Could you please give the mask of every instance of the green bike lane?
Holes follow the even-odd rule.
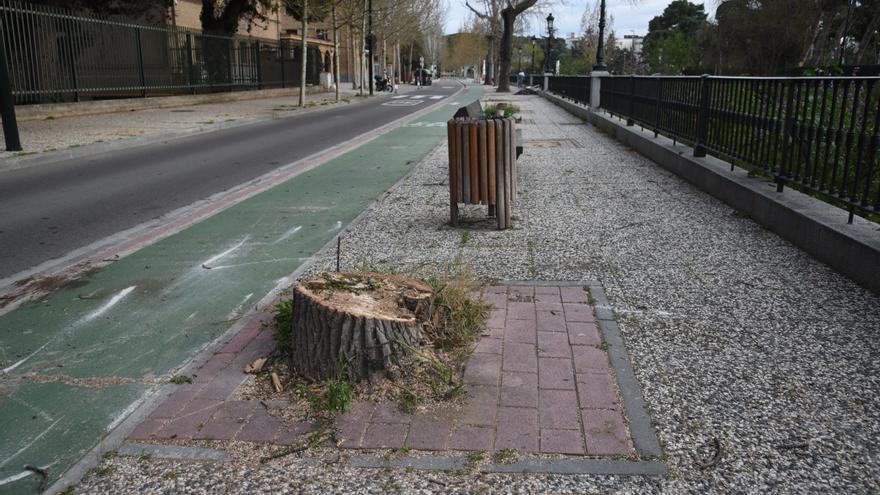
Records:
[[[41,490],[41,478],[25,465],[48,470],[48,486],[87,453],[196,354],[229,329],[245,313],[313,255],[447,136],[445,125],[424,125],[448,121],[455,109],[447,100],[442,106],[355,149],[224,210],[211,217],[140,250],[36,301],[0,317],[0,493],[33,493]],[[472,85],[453,99],[462,105],[480,97],[482,90]]]

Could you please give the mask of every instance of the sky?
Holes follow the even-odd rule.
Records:
[[[627,0],[606,0],[606,13],[613,17],[613,28],[619,38],[626,34],[646,35],[649,20],[661,13],[671,0],[643,0],[634,2]],[[540,22],[532,16],[530,21],[531,29],[525,34],[532,35],[546,35],[546,23],[543,19],[552,11],[555,20],[556,36],[566,37],[572,32],[577,35],[581,33],[581,19],[589,1],[591,9],[596,0],[569,0],[564,2],[556,1],[539,16]],[[458,32],[468,17],[469,12],[463,0],[447,0],[449,7],[446,26],[446,34]],[[711,17],[715,10],[715,2],[711,0],[703,2]],[[470,4],[477,7],[481,0],[473,0]],[[699,0],[690,0],[698,4]]]

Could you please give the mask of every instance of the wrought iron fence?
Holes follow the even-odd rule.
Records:
[[[298,84],[301,67],[301,51],[297,41],[266,41],[240,36],[217,36],[186,29],[140,24],[101,17],[80,15],[64,9],[28,4],[12,0],[0,0],[0,21],[13,95],[17,104],[70,101],[94,98],[108,98],[244,90],[289,86]],[[307,77],[308,84],[318,84],[321,61],[319,49],[313,46],[309,50]]]
[[[734,77],[657,77],[611,76],[602,78],[600,93],[602,107],[614,115],[625,117],[629,126],[636,123],[664,135],[693,146],[695,156],[704,156],[707,152],[731,162],[731,170],[736,165],[773,177],[780,192],[789,185],[817,195],[849,210],[851,223],[854,212],[880,214],[880,77],[758,78]]]
[[[553,93],[563,97],[584,105],[589,105],[590,101],[591,83],[591,76],[549,76],[548,85],[548,90]]]

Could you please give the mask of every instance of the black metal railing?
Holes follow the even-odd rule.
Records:
[[[788,184],[848,209],[851,223],[855,211],[875,216],[880,210],[880,77],[809,78],[677,77],[608,76],[601,79],[600,105],[613,115],[625,117],[628,125],[639,124],[653,131],[693,146],[695,157],[708,153],[731,162],[731,168],[739,166],[774,178],[779,192]]]
[[[548,91],[583,105],[589,105],[590,101],[591,83],[591,76],[548,76]]]
[[[301,64],[299,41],[265,41],[250,37],[211,35],[192,30],[150,25],[77,14],[67,10],[9,0],[0,0],[0,20],[13,96],[16,104],[71,101],[94,98],[109,98],[243,90],[291,86],[298,84]],[[308,84],[318,84],[321,60],[318,48],[313,46],[309,50]]]

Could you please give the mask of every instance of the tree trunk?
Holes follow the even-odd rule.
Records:
[[[340,99],[339,62],[339,58],[338,54],[339,50],[339,45],[337,39],[338,35],[338,31],[336,11],[336,5],[334,1],[331,7],[331,12],[333,32],[333,47],[332,70],[335,88],[335,99],[338,103]]]
[[[361,56],[360,58],[361,70],[360,77],[361,81],[360,90],[360,95],[363,97],[365,86],[371,82],[365,80],[369,70],[367,63],[366,43],[368,34],[367,31],[367,0],[363,0],[363,12],[361,32],[361,46],[359,51]],[[372,57],[372,50],[368,56]]]
[[[497,92],[510,92],[509,81],[509,75],[511,62],[512,42],[512,36],[515,22],[516,14],[512,8],[508,6],[501,11],[503,26],[503,30],[500,45],[500,66],[499,70]]]
[[[494,43],[494,35],[490,34],[487,38],[488,42],[488,48],[486,58],[486,68],[485,72],[487,76],[484,81],[484,85],[494,85],[494,81],[492,79],[492,74],[494,74],[493,66],[494,60],[493,61]]]
[[[424,324],[432,320],[434,294],[430,286],[420,281],[388,274],[358,272],[354,273],[324,273],[305,280],[295,288],[293,296],[294,312],[289,352],[291,368],[299,374],[311,380],[322,380],[330,378],[345,378],[352,381],[368,380],[374,372],[390,372],[395,365],[405,361],[422,343]]]
[[[413,78],[412,77],[413,56],[414,42],[415,41],[411,41],[411,45],[410,46],[408,62],[407,71],[407,80],[411,82]]]
[[[299,102],[299,106],[304,106],[306,99],[307,64],[307,41],[308,15],[308,0],[303,0],[302,27],[302,39],[301,48],[302,52],[301,61],[301,69]]]

